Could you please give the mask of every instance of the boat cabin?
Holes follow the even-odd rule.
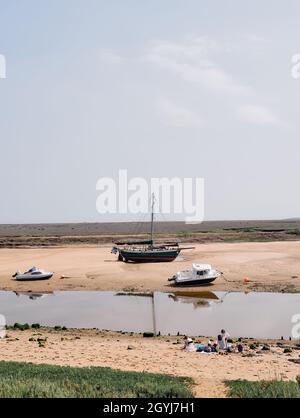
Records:
[[[192,269],[194,274],[199,276],[203,276],[207,274],[211,271],[211,265],[207,264],[193,264]]]

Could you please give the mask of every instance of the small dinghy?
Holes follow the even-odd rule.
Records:
[[[12,277],[19,281],[24,281],[41,280],[45,280],[50,279],[53,275],[55,273],[45,271],[37,268],[36,267],[32,267],[31,269],[23,273],[17,271]]]
[[[168,279],[170,281],[174,284],[179,286],[182,285],[205,285],[211,283],[223,274],[216,270],[212,269],[211,265],[207,264],[192,264],[192,270],[184,271],[180,271],[175,274],[172,278]]]

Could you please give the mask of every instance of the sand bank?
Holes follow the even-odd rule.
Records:
[[[167,291],[171,290],[167,279],[179,270],[189,269],[193,262],[204,263],[209,263],[224,273],[224,278],[220,278],[211,286],[202,289],[219,290],[245,291],[250,290],[265,291],[300,290],[300,241],[291,242],[243,243],[228,243],[196,244],[195,249],[182,252],[183,256],[170,263],[146,264],[138,264],[118,262],[116,256],[110,253],[111,245],[93,246],[80,246],[52,248],[0,249],[0,290],[41,291],[66,290],[126,290],[149,291],[156,290]],[[24,270],[33,265],[55,272],[54,277],[48,281],[26,283],[13,281],[11,276],[17,269]]]

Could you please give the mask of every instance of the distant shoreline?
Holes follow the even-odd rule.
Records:
[[[143,234],[149,232],[150,222],[120,222],[90,223],[47,223],[25,224],[0,224],[0,236],[83,236],[113,234],[134,234]],[[281,220],[245,220],[223,221],[205,221],[199,224],[188,224],[179,221],[165,222],[155,222],[155,231],[158,233],[176,233],[191,232],[215,232],[221,230],[235,230],[237,231],[247,229],[275,231],[292,230],[300,229],[300,218]]]
[[[120,238],[147,238],[151,227],[149,222],[138,223],[130,222],[120,223],[83,223],[49,224],[0,224],[0,248],[50,247],[54,246],[110,244]],[[186,224],[182,222],[155,222],[155,238],[158,242],[166,239],[180,242],[201,243],[234,242],[261,242],[284,241],[294,241],[300,239],[300,220],[274,220],[270,221],[207,221],[200,224]]]

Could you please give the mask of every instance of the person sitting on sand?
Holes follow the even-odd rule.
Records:
[[[243,344],[242,346],[241,342],[238,342],[237,346],[236,344],[236,349],[238,353],[243,353]]]
[[[207,345],[204,349],[204,352],[211,353],[212,351],[212,343],[209,339]]]
[[[208,340],[207,345],[201,344],[197,344],[196,347],[196,351],[202,353],[218,353],[218,347],[217,342],[213,343],[211,342],[213,341]]]
[[[196,352],[197,350],[192,339],[192,338],[187,337],[186,336],[184,345],[182,349],[184,350],[182,351],[189,352]]]
[[[217,341],[212,345],[211,350],[212,352],[217,353],[218,351],[218,345]]]

